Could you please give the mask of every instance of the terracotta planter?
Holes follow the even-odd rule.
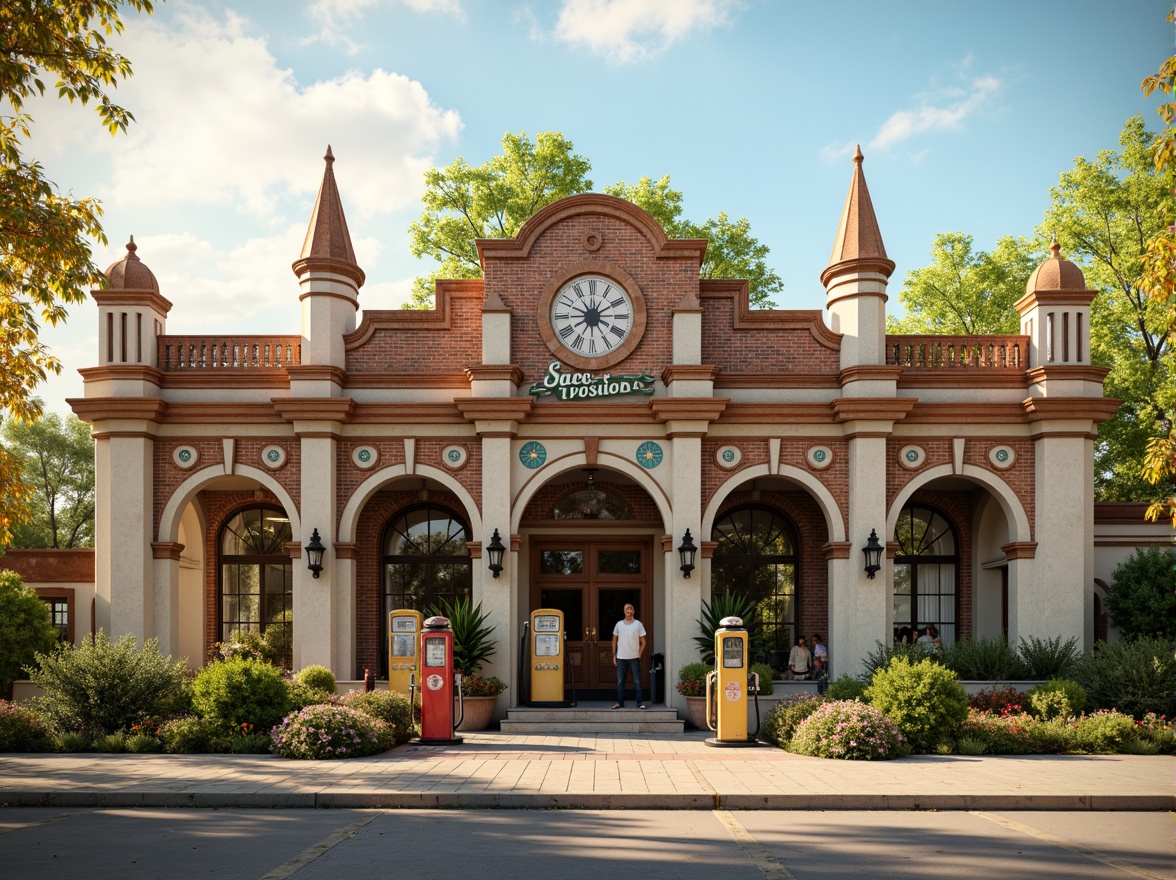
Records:
[[[686,696],[688,718],[690,722],[695,728],[705,731],[709,730],[706,719],[706,698],[703,696]]]
[[[488,696],[472,697],[468,696],[463,698],[464,706],[464,717],[461,723],[457,726],[457,730],[469,731],[474,730],[482,730],[489,727],[494,714],[498,696]]]

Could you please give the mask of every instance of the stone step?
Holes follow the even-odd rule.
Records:
[[[637,733],[674,735],[684,733],[684,722],[680,720],[652,721],[643,721],[638,719],[618,721],[521,721],[508,718],[500,722],[501,733],[519,735],[559,735],[592,734],[603,735]]]
[[[642,711],[631,705],[622,709],[612,710],[607,703],[592,702],[574,708],[520,707],[509,709],[506,718],[500,722],[501,732],[520,735],[535,734],[557,735],[590,733],[603,734],[647,733],[672,735],[683,733],[684,725],[675,709],[654,705]]]
[[[679,717],[677,711],[671,708],[655,708],[651,707],[644,710],[629,708],[614,710],[605,709],[513,708],[508,710],[507,719],[513,721],[542,722],[591,722],[606,723],[635,720],[644,722],[657,721],[677,721]]]

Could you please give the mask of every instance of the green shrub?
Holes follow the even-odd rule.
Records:
[[[112,644],[104,631],[100,630],[95,636],[87,636],[80,646],[62,645],[50,654],[37,654],[37,666],[29,678],[45,691],[39,702],[40,711],[60,730],[79,730],[99,735],[129,729],[133,723],[160,713],[161,706],[181,689],[184,662],[175,663],[160,654],[157,640],[151,639],[139,648],[134,637],[128,634]]]
[[[824,698],[809,694],[799,694],[786,697],[776,704],[761,721],[758,739],[772,743],[782,748],[787,748],[799,723],[826,702]]]
[[[995,755],[1018,755],[1038,753],[1038,748],[1029,730],[1030,717],[1020,713],[1003,715],[982,710],[970,709],[967,718],[953,733],[957,749],[962,755],[961,743],[966,740],[983,745],[983,753]]]
[[[788,751],[814,757],[859,760],[884,760],[899,757],[907,753],[904,737],[896,725],[875,708],[858,700],[825,702],[799,723],[788,747]]]
[[[481,670],[483,665],[496,653],[496,639],[491,636],[496,627],[486,625],[489,615],[482,610],[481,602],[472,606],[470,598],[462,597],[452,602],[442,600],[430,609],[426,617],[441,615],[448,618],[453,632],[453,656],[455,669],[465,677]]]
[[[271,749],[274,754],[290,759],[338,759],[364,756],[386,750],[390,745],[391,735],[384,723],[360,711],[339,705],[326,704],[308,707],[290,715],[280,724],[273,729]]]
[[[314,688],[300,682],[288,683],[288,711],[295,711],[306,707],[306,706],[329,702],[331,698],[331,694],[324,690]]]
[[[939,652],[929,655],[920,645],[903,642],[885,643],[878,641],[874,651],[867,655],[864,662],[870,677],[877,671],[890,665],[891,661],[898,657],[906,658],[912,663],[917,663],[929,657],[934,661],[939,662]]]
[[[228,746],[228,736],[223,725],[215,720],[191,716],[186,716],[166,721],[159,730],[165,751],[170,754],[199,754],[223,752]]]
[[[1023,678],[1027,671],[1024,663],[1004,638],[991,639],[981,638],[960,640],[950,647],[942,651],[941,661],[946,667],[955,671],[960,679],[973,681],[982,680],[998,681]]]
[[[54,739],[47,723],[35,709],[0,699],[0,752],[36,752],[49,751],[55,748]]]
[[[1001,714],[1005,714],[1013,712],[1021,712],[1026,704],[1026,694],[1016,688],[1009,686],[982,689],[977,693],[968,696],[969,708]]]
[[[60,733],[56,739],[56,746],[59,751],[73,753],[86,751],[90,748],[91,738],[87,735],[83,733],[74,731]]]
[[[845,674],[829,684],[827,692],[828,699],[836,701],[851,700],[855,699],[863,700],[867,685],[847,674]]]
[[[269,754],[272,743],[270,734],[265,732],[256,732],[252,724],[244,723],[237,729],[231,732],[228,738],[228,750],[234,754]]]
[[[933,752],[968,716],[967,694],[957,680],[954,672],[927,658],[913,664],[906,657],[897,657],[885,668],[875,672],[866,695],[870,703],[898,726],[912,749],[921,752]]]
[[[125,750],[126,738],[122,732],[114,732],[98,736],[91,742],[90,749],[96,752],[107,753],[120,753]]]
[[[1111,754],[1120,752],[1126,742],[1137,739],[1135,720],[1129,716],[1112,710],[1104,710],[1077,719],[1071,726],[1071,736],[1068,750],[1088,754]]]
[[[125,743],[125,748],[127,752],[134,753],[154,753],[162,750],[162,745],[159,739],[146,732],[137,732],[126,738]]]
[[[728,617],[739,617],[748,632],[750,653],[754,657],[767,647],[760,630],[757,604],[745,593],[733,591],[714,596],[710,602],[702,601],[700,618],[695,621],[699,632],[694,638],[702,660],[712,668],[714,664],[714,646],[715,632],[720,628],[722,620]]]
[[[320,665],[311,665],[301,670],[296,677],[296,682],[314,689],[325,692],[329,695],[334,694],[337,688],[336,678],[330,670]]]
[[[238,728],[241,724],[249,723],[259,730],[267,731],[284,717],[289,709],[289,689],[279,670],[266,662],[254,659],[234,658],[226,661],[211,663],[200,670],[193,684],[193,707],[200,716],[222,722],[228,728]]]
[[[406,696],[398,692],[375,691],[370,693],[352,692],[335,698],[334,702],[362,712],[385,723],[388,727],[393,745],[404,743],[411,739],[416,733],[413,715],[413,708]]]
[[[759,681],[760,695],[772,695],[774,691],[774,687],[773,683],[774,673],[770,665],[762,663],[757,663],[752,665],[751,672],[759,676]]]
[[[1077,646],[1077,637],[1072,637],[1064,641],[1060,635],[1051,639],[1041,639],[1031,636],[1027,641],[1024,637],[1019,640],[1018,654],[1025,666],[1026,677],[1033,680],[1064,678],[1070,675],[1081,654]]]
[[[957,751],[960,755],[969,756],[976,756],[983,755],[986,750],[986,744],[984,740],[968,736],[962,736],[957,741]]]
[[[699,662],[684,664],[679,670],[676,688],[679,694],[686,696],[705,696],[705,681],[708,673],[714,669],[713,665]]]
[[[1036,686],[1028,692],[1027,697],[1031,712],[1035,715],[1048,720],[1079,715],[1085,709],[1087,700],[1086,693],[1078,683],[1067,679],[1052,679],[1044,683]]]
[[[1149,713],[1142,719],[1137,721],[1136,737],[1141,741],[1155,745],[1158,753],[1169,754],[1176,754],[1176,730],[1171,722],[1163,716],[1159,716],[1154,713]]]
[[[1154,636],[1169,640],[1176,639],[1176,552],[1171,548],[1152,546],[1137,549],[1134,554],[1115,569],[1106,604],[1109,619],[1125,637]]]
[[[1098,643],[1093,651],[1085,655],[1075,668],[1073,678],[1085,689],[1089,707],[1096,710],[1113,708],[1141,719],[1148,713],[1169,714],[1176,686],[1176,661],[1171,643],[1164,639],[1138,638],[1109,643]]]
[[[273,646],[258,632],[250,630],[232,630],[225,641],[215,643],[210,653],[210,661],[214,662],[235,659],[251,659],[273,664],[277,657],[277,653]]]
[[[0,571],[0,699],[11,697],[13,681],[22,677],[24,668],[31,666],[39,653],[49,653],[58,643],[58,633],[51,623],[48,605],[31,589],[24,586],[22,578],[15,571]]]
[[[262,639],[272,656],[271,662],[283,668],[288,668],[292,665],[293,631],[293,614],[291,610],[287,610],[272,616],[267,623]]]

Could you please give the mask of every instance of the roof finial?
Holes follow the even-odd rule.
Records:
[[[855,164],[860,166],[864,160],[864,156],[860,148],[860,143],[855,148],[855,154],[853,158],[853,161]]]
[[[1051,259],[1061,259],[1060,250],[1060,246],[1055,237],[1051,234],[1051,243],[1049,248],[1051,252]]]
[[[332,150],[330,145],[328,143],[327,147],[326,152],[323,158],[329,164],[334,163],[334,158]]]
[[[129,235],[129,241],[126,246],[127,254],[126,259],[135,260],[139,260],[136,254],[137,246],[134,241],[133,235]]]

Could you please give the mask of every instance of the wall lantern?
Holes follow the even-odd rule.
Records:
[[[506,548],[503,544],[500,537],[499,531],[495,528],[490,542],[486,549],[489,562],[488,568],[492,572],[494,579],[498,579],[503,568],[503,561]]]
[[[875,529],[872,529],[867,544],[862,551],[865,558],[865,571],[869,579],[874,579],[875,575],[881,568],[881,557],[884,549],[878,540]]]
[[[323,569],[323,558],[326,548],[322,543],[317,527],[312,532],[309,543],[305,547],[308,563],[307,568],[311,571],[314,578],[319,578],[320,573]]]
[[[692,539],[691,534],[687,528],[682,543],[678,549],[680,556],[680,568],[685,578],[689,578],[691,573],[695,567],[695,561],[697,550]]]

